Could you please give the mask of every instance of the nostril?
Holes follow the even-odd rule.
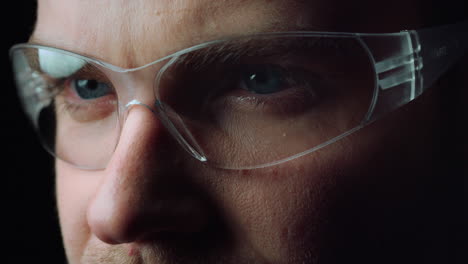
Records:
[[[157,238],[166,234],[191,234],[199,232],[205,228],[208,221],[207,211],[201,202],[194,202],[194,199],[186,200],[182,199],[177,201],[154,201],[152,205],[148,205],[142,201],[134,201],[129,203],[125,203],[124,206],[110,205],[106,209],[105,204],[99,201],[95,201],[88,211],[88,224],[92,233],[100,240],[108,244],[121,244],[134,242],[142,240],[148,240]],[[190,219],[189,223],[186,219]]]
[[[101,190],[91,203],[87,212],[87,219],[88,225],[91,231],[97,238],[106,243],[111,244],[117,244],[124,243],[128,240],[131,240],[131,233],[129,229],[132,224],[128,222],[133,218],[131,208],[124,206],[123,201],[118,201],[118,197],[112,197],[107,190]]]
[[[96,206],[92,206],[88,211],[87,217],[88,225],[92,233],[100,240],[108,244],[118,244],[122,242],[121,235],[117,234],[122,232],[118,230],[121,229],[120,228],[112,224],[112,222],[116,223],[116,221],[113,221],[113,215],[108,214],[107,210],[101,210],[105,208],[101,208]]]

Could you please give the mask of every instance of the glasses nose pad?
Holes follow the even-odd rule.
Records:
[[[201,148],[195,139],[192,134],[186,126],[180,116],[169,107],[158,100],[156,100],[155,107],[153,108],[147,105],[136,100],[132,100],[124,107],[127,109],[134,105],[139,105],[143,106],[147,108],[156,115],[164,126],[182,147],[194,157],[202,162],[206,162],[207,159]]]

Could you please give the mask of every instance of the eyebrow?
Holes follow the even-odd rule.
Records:
[[[247,59],[259,57],[269,58],[276,57],[274,58],[282,57],[286,58],[291,55],[299,55],[320,56],[320,52],[317,54],[312,53],[318,49],[322,52],[324,47],[329,51],[338,52],[345,45],[349,46],[349,39],[338,39],[323,37],[309,37],[302,35],[303,33],[294,32],[268,35],[269,34],[260,34],[227,40],[194,50],[181,54],[173,65],[180,67],[189,67],[193,69],[201,68],[207,65],[218,64],[234,64],[241,63],[243,59]],[[280,41],[272,41],[276,39]]]
[[[133,71],[141,69],[162,61],[177,57],[177,61],[172,65],[180,67],[189,67],[196,69],[201,67],[218,63],[239,63],[242,59],[263,56],[277,56],[281,55],[285,56],[292,53],[295,54],[305,50],[309,51],[318,46],[338,49],[340,45],[335,39],[331,41],[327,38],[316,37],[310,38],[303,35],[306,31],[292,31],[294,32],[272,33],[261,33],[244,36],[234,37],[205,42],[176,52],[160,58],[141,66],[132,68],[124,68],[112,65],[126,71]],[[104,63],[110,65],[107,61],[85,53],[80,53],[57,47],[49,46],[64,50],[68,52],[93,59]],[[30,44],[36,44],[45,46],[41,40],[33,35],[30,39]],[[272,41],[272,39],[281,39],[281,41]]]
[[[299,49],[304,47],[305,42],[297,40],[299,38],[283,38],[280,45],[279,42],[272,42],[272,38],[265,35],[256,35],[252,36],[244,37],[221,41],[192,51],[187,50],[187,53],[180,55],[184,57],[179,61],[186,64],[192,64],[197,62],[203,64],[215,62],[225,63],[238,61],[242,58],[269,55],[281,52],[282,53]]]

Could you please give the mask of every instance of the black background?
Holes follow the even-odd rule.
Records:
[[[3,71],[1,75],[3,92],[0,96],[0,132],[0,139],[2,152],[1,164],[2,170],[4,203],[1,209],[2,226],[6,231],[2,237],[2,245],[7,246],[1,250],[3,254],[0,258],[0,263],[65,263],[64,250],[62,245],[56,212],[54,198],[53,161],[40,146],[31,124],[22,111],[15,89],[8,53],[8,49],[15,43],[26,42],[33,29],[36,10],[36,4],[34,0],[24,1],[6,1],[2,2],[3,9],[1,34],[2,38],[1,58]]]

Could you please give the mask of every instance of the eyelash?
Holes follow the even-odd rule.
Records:
[[[260,94],[252,94],[246,91],[236,90],[231,91],[226,95],[223,96],[223,104],[231,105],[233,107],[240,107],[245,111],[261,111],[267,113],[279,113],[283,114],[288,113],[296,113],[303,110],[308,106],[318,103],[318,95],[314,88],[304,86],[288,88],[277,93],[264,95]]]
[[[188,76],[188,83],[192,83],[194,87],[198,87],[201,89],[188,89],[188,95],[184,98],[190,98],[190,101],[178,102],[175,108],[182,114],[197,119],[202,119],[209,118],[209,116],[228,111],[235,111],[255,113],[259,114],[261,113],[273,115],[295,114],[307,110],[307,107],[313,106],[317,102],[317,94],[311,94],[309,88],[319,88],[317,87],[305,87],[306,83],[271,94],[255,94],[242,89],[239,85],[242,80],[239,69],[243,69],[247,65],[239,63],[228,67],[224,64],[218,67],[211,65],[199,70],[195,73],[184,71],[176,72],[184,76]],[[168,90],[178,90],[185,85],[186,82],[173,84]],[[212,77],[222,75],[228,77],[220,79],[215,77],[214,84]],[[180,101],[181,97],[175,94],[174,100]],[[219,73],[214,72],[210,69],[222,69]],[[170,103],[172,97],[168,94]]]
[[[115,96],[115,94],[110,95],[100,98],[89,100],[79,99],[78,96],[71,86],[70,83],[76,78],[70,77],[63,81],[61,85],[62,87],[60,92],[56,95],[55,100],[56,110],[57,114],[66,113],[76,119],[76,120],[83,121],[95,120],[95,118],[101,118],[105,115],[108,115],[110,113],[110,109],[108,107],[114,108],[117,103],[116,97],[111,99],[110,100],[109,96]],[[93,109],[92,115],[85,113],[85,115],[79,114],[89,110]]]

